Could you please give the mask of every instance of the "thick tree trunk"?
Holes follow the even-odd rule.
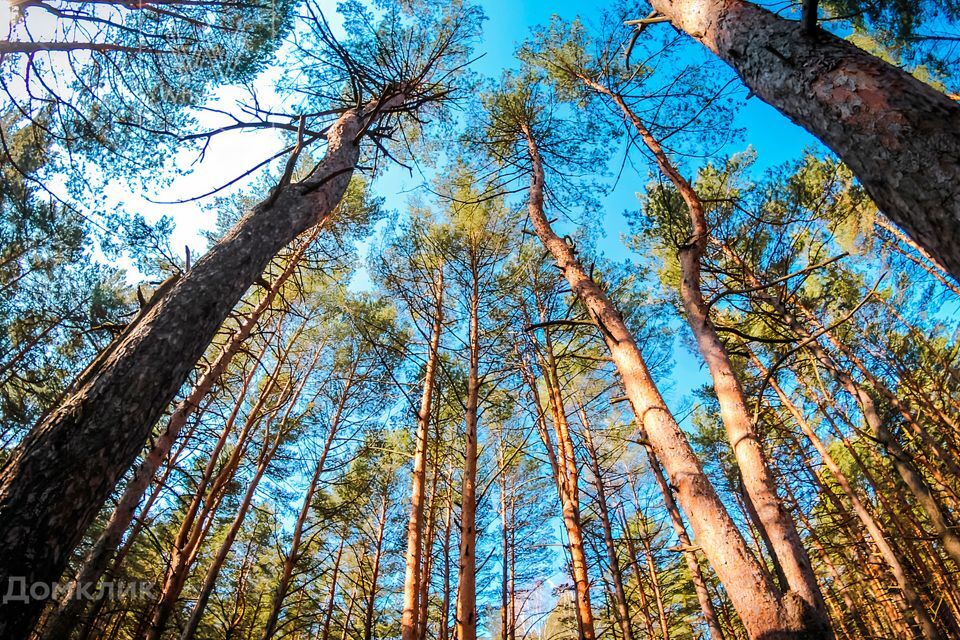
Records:
[[[476,597],[476,550],[477,466],[478,446],[477,439],[479,388],[479,274],[475,260],[472,266],[469,329],[469,360],[465,423],[465,445],[461,500],[461,526],[458,586],[455,617],[455,636],[457,640],[477,640]]]
[[[851,168],[881,210],[955,277],[960,280],[960,127],[960,105],[902,70],[819,28],[807,33],[800,25],[744,0],[651,0],[652,7],[733,67],[751,91],[825,143]]]
[[[728,592],[745,626],[752,637],[765,640],[810,637],[812,625],[803,613],[808,607],[796,596],[781,597],[768,575],[749,551],[737,528],[703,470],[686,437],[665,404],[647,368],[641,352],[618,310],[587,273],[570,246],[553,231],[543,210],[544,172],[539,150],[529,130],[524,130],[533,166],[528,205],[529,215],[538,236],[553,256],[571,288],[588,309],[601,332],[619,372],[638,422],[644,429],[658,458],[662,463],[685,511],[690,514],[695,535]]]
[[[443,267],[439,266],[433,287],[436,305],[431,334],[420,408],[417,417],[417,426],[414,461],[412,475],[412,487],[411,510],[408,526],[402,613],[401,620],[401,640],[418,640],[421,587],[420,586],[423,545],[422,541],[426,476],[427,440],[431,415],[432,400],[437,370],[441,332],[443,324]]]
[[[79,379],[65,401],[30,432],[0,471],[0,586],[21,578],[28,584],[57,582],[84,533],[119,480],[141,451],[150,431],[241,296],[263,272],[269,260],[298,235],[332,214],[345,191],[359,155],[357,139],[368,118],[352,109],[335,122],[327,132],[328,146],[325,157],[308,182],[280,187],[277,194],[252,210],[138,319]],[[0,636],[11,640],[27,637],[46,602],[32,599],[25,603],[8,604],[0,609]]]
[[[613,585],[617,611],[617,617],[623,640],[633,640],[632,620],[624,586],[623,575],[621,570],[610,518],[604,481],[585,408],[581,404],[579,411],[585,446],[595,481],[597,507],[601,522],[607,554],[610,574]]]
[[[85,557],[72,587],[62,599],[61,606],[47,622],[43,631],[45,640],[58,640],[66,636],[76,623],[86,604],[85,600],[74,596],[77,585],[96,584],[102,576],[112,555],[117,548],[158,468],[168,456],[184,425],[223,374],[288,279],[296,270],[303,255],[319,232],[321,225],[317,225],[288,259],[284,268],[265,293],[261,300],[229,338],[214,361],[204,372],[188,396],[181,401],[174,410],[166,426],[138,467],[123,493],[106,527]]]

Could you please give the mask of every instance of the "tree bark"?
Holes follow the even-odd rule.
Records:
[[[749,633],[755,638],[769,640],[810,636],[811,622],[805,619],[803,601],[790,594],[783,598],[772,583],[769,576],[750,553],[740,533],[703,470],[686,437],[665,404],[647,368],[641,352],[618,310],[587,273],[569,245],[552,230],[543,209],[544,171],[539,149],[529,129],[523,131],[533,165],[528,204],[528,213],[538,236],[553,256],[571,288],[588,309],[601,332],[619,372],[638,422],[645,430],[657,456],[661,461],[685,511],[690,514],[695,536],[703,547]]]
[[[604,481],[585,408],[581,404],[578,409],[580,416],[585,446],[595,481],[597,507],[601,522],[607,554],[611,580],[613,584],[617,610],[617,616],[623,640],[633,640],[632,621],[627,600],[619,558],[616,548],[609,512]]]
[[[475,257],[471,265],[472,276],[469,306],[470,310],[469,325],[469,357],[465,425],[465,445],[461,500],[461,526],[458,586],[455,617],[455,636],[457,640],[477,640],[476,597],[476,510],[477,488],[476,484],[478,447],[477,439],[479,388],[479,275]]]
[[[358,137],[370,119],[390,109],[378,104],[373,111],[348,110],[328,130],[326,155],[307,182],[278,187],[279,191],[244,216],[233,228],[98,358],[87,374],[82,374],[65,400],[30,432],[0,471],[0,586],[22,577],[28,584],[57,582],[84,533],[123,474],[140,453],[150,431],[241,296],[262,273],[270,259],[299,234],[331,215],[345,192],[359,155]],[[34,599],[24,603],[11,604],[0,609],[0,635],[11,640],[23,640],[30,632],[45,603]]]
[[[686,205],[691,224],[691,233],[685,245],[679,249],[679,259],[682,273],[680,291],[686,318],[710,373],[728,439],[737,461],[748,507],[754,511],[762,539],[768,543],[776,566],[781,569],[786,582],[785,587],[800,596],[811,608],[809,614],[823,629],[830,628],[824,601],[809,559],[791,516],[783,506],[765,456],[760,438],[749,414],[743,389],[726,349],[710,317],[710,310],[701,290],[701,262],[709,240],[709,230],[703,203],[695,189],[673,164],[658,141],[620,95],[587,78],[582,79],[590,88],[607,96],[620,108],[654,157],[661,172],[675,187]]]
[[[960,280],[960,200],[957,196],[960,182],[960,104],[898,68],[819,28],[808,34],[798,24],[744,0],[651,0],[650,6],[734,68],[749,90],[829,146],[854,172],[878,207],[955,277]]]
[[[401,621],[401,640],[418,640],[421,589],[420,585],[423,545],[422,541],[426,474],[427,439],[431,414],[432,400],[436,377],[443,317],[443,265],[438,268],[433,288],[436,305],[427,358],[421,403],[417,418],[417,426],[414,461],[412,474],[411,509],[408,525],[402,612]]]

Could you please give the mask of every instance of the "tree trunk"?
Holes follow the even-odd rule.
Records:
[[[544,172],[539,150],[529,129],[524,132],[533,166],[528,205],[529,215],[538,236],[553,256],[574,292],[589,310],[602,334],[623,381],[626,393],[640,425],[644,428],[658,458],[662,463],[685,511],[690,514],[694,532],[730,596],[745,626],[753,637],[769,640],[810,636],[811,622],[805,619],[803,601],[795,597],[781,597],[767,574],[752,555],[701,466],[684,434],[665,404],[647,368],[641,352],[618,310],[587,273],[570,246],[553,231],[543,210]]]
[[[687,320],[710,372],[728,439],[736,458],[745,493],[745,500],[756,515],[761,537],[768,543],[776,566],[781,569],[786,582],[785,588],[799,595],[809,606],[811,619],[824,628],[830,628],[824,602],[808,556],[792,518],[782,504],[764,453],[761,440],[747,409],[743,388],[727,352],[710,317],[710,310],[701,290],[701,262],[709,240],[709,231],[703,202],[694,188],[672,163],[658,141],[619,95],[588,79],[583,80],[591,88],[608,96],[623,112],[654,157],[660,170],[677,189],[687,208],[691,224],[691,234],[686,244],[678,250],[681,269],[681,297]]]
[[[382,500],[379,515],[378,529],[375,544],[374,556],[372,562],[370,594],[367,600],[364,621],[364,629],[363,640],[372,640],[374,621],[376,598],[378,590],[379,576],[382,561],[384,536],[387,518],[388,495],[385,491]]]
[[[57,640],[67,636],[86,606],[85,599],[74,597],[77,585],[96,584],[103,575],[112,554],[116,550],[159,466],[168,456],[184,425],[223,374],[288,279],[296,270],[304,254],[318,234],[322,225],[317,225],[288,259],[286,265],[259,302],[230,337],[213,363],[205,371],[188,396],[181,401],[174,410],[166,426],[138,467],[123,493],[107,525],[85,558],[72,587],[61,600],[61,606],[47,622],[43,632],[45,640]]]
[[[247,481],[247,486],[236,514],[222,542],[207,571],[198,596],[186,625],[180,636],[180,640],[192,640],[211,596],[217,580],[233,544],[243,525],[260,482],[273,459],[288,434],[289,417],[300,396],[321,353],[321,349],[317,348],[310,364],[305,371],[300,372],[300,382],[291,397],[287,399],[287,407],[283,415],[276,423],[276,434],[267,443],[260,455],[253,477]],[[150,640],[159,640],[163,629],[154,629],[155,636]]]
[[[359,156],[358,137],[371,117],[390,111],[388,103],[366,113],[352,109],[339,118],[327,132],[328,145],[325,157],[307,182],[279,187],[278,192],[245,215],[236,226],[136,320],[79,378],[65,400],[27,435],[0,471],[0,584],[7,585],[11,579],[23,579],[28,584],[57,582],[86,530],[121,477],[137,457],[164,408],[171,401],[229,313],[252,283],[262,274],[270,259],[302,232],[330,216],[344,194]],[[10,640],[21,640],[29,634],[46,602],[32,599],[25,603],[10,604],[0,609],[0,635]]]
[[[654,452],[649,444],[645,434],[642,436],[647,442],[644,446],[652,473],[664,499],[664,505],[668,513],[673,528],[686,561],[691,578],[704,618],[713,640],[725,640],[724,634],[719,622],[707,588],[706,581],[696,555],[696,551],[683,523],[682,516]]]
[[[805,328],[796,316],[775,296],[760,290],[757,295],[760,299],[771,305],[788,327],[802,339],[805,347],[813,356],[834,378],[837,382],[860,406],[865,420],[874,438],[888,456],[905,484],[930,519],[948,555],[960,566],[960,536],[955,532],[947,514],[942,508],[934,493],[913,462],[881,417],[872,396],[846,371],[842,369]],[[760,286],[760,281],[745,262],[727,244],[721,244],[724,253],[740,266],[747,277],[747,283],[752,287]]]
[[[475,258],[471,263],[472,271],[469,328],[469,361],[465,423],[465,446],[461,501],[461,535],[459,553],[459,575],[455,619],[455,636],[457,640],[477,640],[476,599],[476,512],[477,488],[476,484],[478,448],[477,437],[479,393],[479,275]]]
[[[910,74],[819,28],[807,33],[800,25],[744,0],[651,0],[651,6],[732,66],[752,92],[817,137],[849,165],[879,208],[955,277],[960,280],[960,199],[956,198],[960,174],[960,105]]]
[[[417,427],[412,482],[411,512],[408,525],[402,612],[401,621],[401,640],[418,640],[421,568],[423,549],[422,541],[425,491],[427,445],[433,393],[435,383],[443,318],[443,269],[442,264],[438,269],[433,287],[436,304],[427,360],[420,408],[417,417]]]
[[[595,481],[596,495],[596,501],[603,531],[611,578],[613,584],[617,610],[617,616],[623,640],[633,640],[633,635],[630,612],[624,587],[623,577],[610,520],[605,487],[597,453],[593,441],[588,419],[585,408],[580,404],[579,411],[585,445]]]
[[[327,457],[334,443],[348,398],[355,379],[357,369],[363,352],[358,351],[349,371],[340,397],[330,423],[329,430],[303,499],[299,513],[294,525],[290,547],[285,556],[277,587],[272,600],[271,609],[261,635],[261,640],[270,640],[276,632],[278,620],[293,577],[293,572],[300,557],[300,549],[305,524],[323,473]]]
[[[771,379],[770,384],[783,405],[788,411],[821,458],[850,502],[857,517],[866,530],[895,579],[908,606],[907,615],[915,619],[925,640],[939,640],[941,635],[925,611],[925,607],[900,560],[888,541],[880,526],[867,509],[826,447],[807,422],[800,410],[786,394],[775,380]],[[762,375],[767,377],[767,371],[758,358],[751,352],[751,359]]]

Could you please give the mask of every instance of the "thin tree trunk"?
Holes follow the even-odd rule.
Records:
[[[0,585],[20,576],[29,584],[58,582],[70,556],[116,484],[140,453],[154,425],[241,296],[263,272],[270,259],[305,230],[330,217],[346,190],[359,155],[358,139],[370,120],[390,111],[391,103],[405,98],[401,95],[383,103],[347,111],[327,131],[327,154],[306,182],[278,187],[278,191],[243,217],[235,227],[164,293],[78,378],[67,398],[26,436],[0,471]],[[10,640],[21,640],[29,634],[46,602],[32,599],[25,603],[11,604],[0,609],[0,635]],[[64,482],[63,478],[84,478],[84,482]]]
[[[589,276],[569,245],[553,231],[543,210],[544,172],[539,150],[528,128],[524,132],[533,166],[528,206],[529,215],[538,236],[553,256],[574,292],[586,306],[603,335],[620,375],[639,424],[644,428],[658,458],[662,463],[685,511],[690,514],[695,535],[729,594],[745,626],[753,637],[768,640],[810,636],[811,623],[804,619],[804,602],[798,598],[781,597],[768,575],[749,551],[737,528],[702,468],[683,432],[667,408],[647,368],[641,352],[618,310]]]
[[[300,557],[300,549],[305,524],[323,473],[327,457],[335,441],[346,404],[352,387],[363,351],[358,351],[352,363],[330,423],[329,430],[306,491],[294,526],[289,550],[285,555],[280,577],[272,601],[271,607],[260,640],[270,640],[277,631],[277,623],[293,577],[293,572]]]
[[[375,545],[375,551],[372,563],[370,592],[366,605],[363,640],[371,640],[373,635],[374,615],[383,550],[383,546],[387,515],[388,495],[384,492],[379,515],[378,530]]]
[[[651,471],[664,499],[664,505],[666,509],[683,555],[685,559],[698,600],[704,618],[713,640],[726,640],[719,622],[707,588],[706,581],[696,555],[696,551],[683,523],[682,516],[661,468],[660,464],[646,438],[644,433],[644,446]]]
[[[411,512],[408,524],[401,626],[401,640],[418,640],[421,567],[423,552],[422,530],[423,526],[427,446],[432,400],[436,377],[443,317],[443,265],[437,268],[436,279],[433,286],[436,305],[431,334],[420,408],[417,417],[417,428],[412,480]]]
[[[786,325],[803,340],[805,347],[822,366],[827,369],[844,390],[857,401],[862,410],[864,418],[874,438],[887,454],[896,470],[931,521],[948,554],[960,567],[960,539],[933,492],[912,461],[883,421],[872,397],[848,372],[840,368],[831,356],[825,351],[784,303],[774,296],[760,290],[758,297],[772,306]],[[741,258],[727,244],[721,244],[724,253],[741,267],[751,287],[760,286],[760,281]]]
[[[799,24],[744,0],[651,0],[652,7],[733,67],[752,92],[814,135],[849,165],[879,208],[955,277],[960,280],[960,203],[955,186],[960,182],[960,105],[907,72],[861,50],[850,43],[819,28],[807,33]]]
[[[852,487],[844,474],[814,430],[810,427],[800,410],[786,394],[775,380],[771,379],[769,384],[821,458],[852,505],[855,514],[866,530],[895,579],[908,606],[907,615],[915,619],[924,638],[928,640],[939,640],[940,634],[933,622],[926,613],[924,605],[898,556],[888,542],[885,534]],[[756,356],[751,352],[751,359],[762,375],[767,377],[767,370]]]
[[[262,478],[288,433],[287,429],[289,417],[301,394],[320,356],[321,349],[316,349],[312,361],[305,371],[301,372],[300,382],[292,395],[287,401],[287,408],[276,426],[276,433],[261,453],[253,477],[247,481],[247,487],[233,521],[207,571],[199,593],[188,620],[180,636],[180,640],[192,640],[211,596],[217,580],[233,544],[243,525],[257,489]],[[159,640],[162,629],[158,629],[150,640]]]
[[[479,275],[475,257],[471,265],[472,276],[470,300],[469,335],[469,360],[465,423],[465,444],[461,502],[461,530],[458,583],[455,619],[455,635],[457,640],[477,640],[476,597],[476,511],[477,505],[476,484],[478,447],[477,438],[479,391]]]
[[[343,550],[345,543],[346,535],[342,535],[331,572],[331,585],[321,632],[319,640],[329,640],[330,634],[330,627],[333,615],[337,590],[337,582],[339,574]]]
[[[653,640],[655,637],[655,631],[648,598],[645,589],[645,584],[643,578],[643,572],[640,567],[639,562],[639,557],[630,528],[625,511],[621,505],[620,513],[624,534],[623,538],[627,546],[628,558],[629,564],[633,571],[637,585],[637,591],[640,601],[640,605],[643,611],[643,619],[648,639]]]
[[[623,581],[623,577],[612,529],[607,501],[605,485],[585,408],[580,404],[579,411],[584,442],[595,481],[597,509],[600,516],[607,556],[617,609],[617,616],[623,640],[633,640],[633,634],[630,613]]]

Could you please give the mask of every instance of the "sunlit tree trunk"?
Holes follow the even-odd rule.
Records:
[[[407,533],[407,542],[401,623],[401,640],[418,640],[421,587],[420,583],[422,576],[421,567],[423,555],[423,523],[426,475],[427,439],[429,431],[432,402],[438,364],[440,340],[443,323],[443,265],[438,267],[433,289],[436,304],[424,377],[422,397],[417,419],[416,443],[412,475],[411,509]]]
[[[606,295],[589,276],[569,245],[553,231],[543,210],[544,171],[539,149],[529,129],[523,129],[533,167],[528,202],[528,212],[536,233],[553,256],[572,289],[589,311],[603,335],[620,375],[639,424],[643,426],[658,458],[662,463],[685,511],[690,514],[695,535],[729,594],[745,626],[754,637],[769,640],[810,636],[811,626],[805,615],[802,599],[780,596],[767,574],[750,552],[674,418],[667,408],[646,366],[643,356],[619,312]]]
[[[617,610],[617,617],[623,640],[633,640],[633,635],[630,612],[624,587],[623,577],[615,542],[610,518],[605,485],[596,449],[594,445],[588,417],[585,409],[581,404],[578,408],[580,417],[584,442],[593,474],[596,491],[596,503],[601,522]]]
[[[651,6],[734,68],[752,92],[824,142],[851,168],[881,210],[955,277],[960,280],[960,199],[956,198],[960,174],[960,105],[906,72],[821,29],[805,30],[800,24],[744,0],[651,0]]]

